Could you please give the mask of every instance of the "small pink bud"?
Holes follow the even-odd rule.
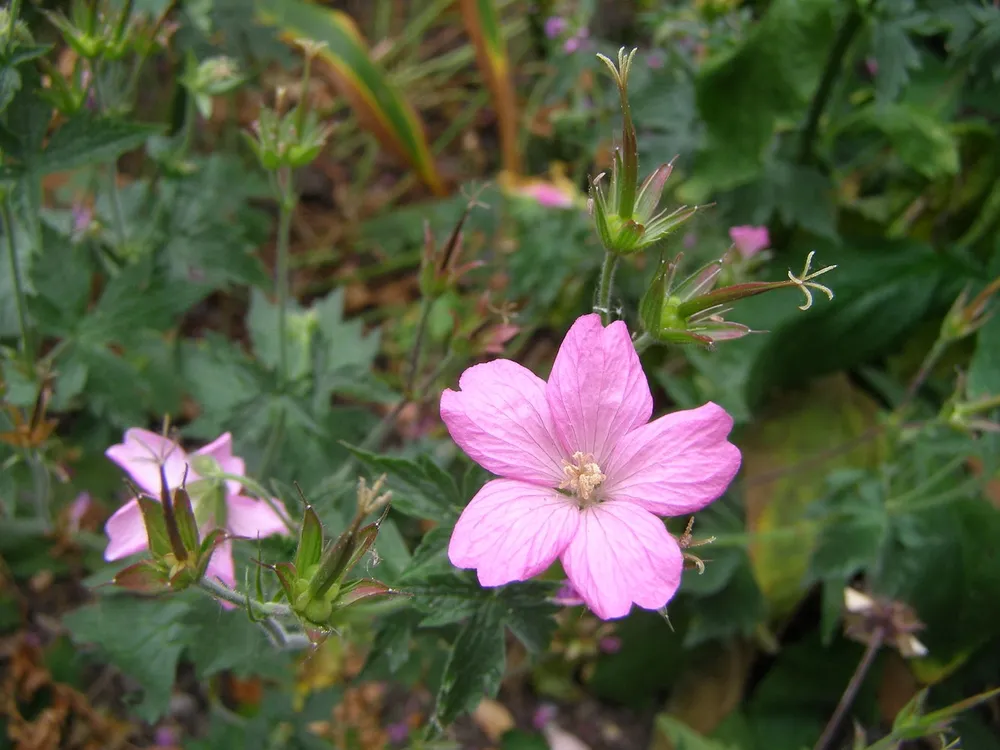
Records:
[[[549,39],[553,39],[562,35],[567,28],[568,24],[564,18],[556,16],[553,16],[546,19],[544,26],[545,34]]]
[[[599,647],[602,652],[608,654],[613,654],[618,653],[621,649],[622,643],[621,638],[614,636],[607,636],[599,640]]]
[[[745,225],[732,227],[729,231],[730,237],[741,257],[747,259],[755,255],[762,250],[768,247],[770,243],[769,233],[766,227]]]

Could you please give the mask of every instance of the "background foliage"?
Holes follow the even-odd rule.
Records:
[[[865,649],[843,632],[844,586],[853,585],[914,608],[928,655],[910,661],[883,647],[852,703],[858,748],[926,733],[935,711],[995,687],[1000,663],[1000,528],[996,417],[1000,393],[1000,323],[989,283],[1000,274],[1000,9],[985,0],[802,0],[355,2],[204,0],[13,4],[19,16],[0,18],[0,135],[3,239],[0,281],[3,405],[0,434],[0,747],[53,747],[560,747],[568,732],[594,748],[798,749],[815,745]],[[642,358],[661,412],[714,400],[735,416],[744,469],[725,497],[697,516],[697,536],[714,536],[703,575],[689,571],[665,618],[642,610],[610,625],[550,603],[560,576],[488,590],[446,561],[449,529],[487,475],[458,453],[437,418],[437,399],[467,365],[502,353],[544,375],[570,321],[591,309],[602,251],[585,206],[587,179],[606,169],[620,115],[617,94],[594,55],[639,46],[630,88],[643,174],[676,157],[666,200],[708,206],[682,227],[663,251],[696,265],[724,254],[732,225],[766,225],[772,238],[769,257],[746,272],[758,279],[782,279],[812,251],[830,265],[835,300],[800,313],[791,290],[740,301],[733,316],[761,332],[716,348],[653,347]],[[314,650],[275,649],[240,609],[223,611],[199,591],[143,599],[106,585],[122,565],[103,562],[103,522],[126,498],[120,473],[103,455],[129,426],[159,428],[166,416],[192,447],[230,430],[251,476],[300,515],[295,482],[329,528],[339,532],[353,516],[357,478],[387,474],[393,505],[365,571],[410,596],[355,618]],[[330,134],[309,163],[267,172],[244,136],[266,107],[293,113],[300,102]],[[467,207],[461,260],[482,262],[437,296],[420,293],[426,230],[441,249]],[[621,264],[613,304],[630,328],[657,258],[654,251]],[[967,748],[999,748],[995,702],[962,714],[951,727]],[[237,546],[238,581],[257,575],[251,559],[291,559],[293,541],[277,538]],[[300,36],[324,43],[303,86]],[[567,205],[554,209],[531,197],[540,180],[561,191]]]

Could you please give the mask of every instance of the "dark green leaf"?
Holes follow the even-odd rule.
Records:
[[[138,683],[143,692],[142,702],[134,709],[139,718],[154,723],[167,712],[178,661],[193,632],[184,620],[189,608],[186,602],[176,598],[150,600],[117,596],[102,598],[90,605],[66,615],[63,621],[76,644],[95,644],[104,658]]]
[[[126,152],[142,145],[149,136],[159,132],[160,127],[135,123],[104,117],[97,117],[82,109],[53,134],[42,154],[31,160],[31,169],[39,174],[67,171],[90,165],[111,161]]]
[[[464,713],[473,709],[485,697],[494,697],[498,691],[505,667],[504,628],[498,606],[494,603],[488,603],[478,609],[463,627],[453,647],[445,667],[438,694],[434,720],[441,725],[448,726]]]
[[[414,459],[377,454],[352,446],[347,446],[348,450],[372,472],[388,474],[393,492],[392,503],[394,510],[413,517],[447,523],[458,517],[462,504],[454,479],[424,454]]]
[[[877,65],[876,79],[876,98],[881,103],[895,101],[909,79],[909,72],[919,68],[921,63],[920,56],[910,37],[907,27],[907,18],[900,13],[876,23],[873,33],[873,49],[874,59]],[[904,4],[911,6],[902,12],[913,15],[912,2]]]
[[[21,77],[17,69],[12,66],[5,66],[0,69],[0,112],[3,112],[9,105],[18,91],[21,87]]]
[[[711,740],[700,735],[678,719],[666,714],[660,714],[656,720],[657,730],[665,735],[671,742],[674,750],[729,750],[730,746]]]

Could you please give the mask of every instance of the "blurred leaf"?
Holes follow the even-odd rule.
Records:
[[[550,745],[542,735],[529,733],[518,729],[513,729],[504,734],[501,739],[500,750],[550,750]]]
[[[39,174],[46,174],[67,171],[112,160],[124,153],[142,145],[148,137],[159,132],[162,128],[158,125],[148,125],[105,117],[98,117],[85,110],[80,110],[54,132],[44,150],[39,156],[31,158],[29,168]]]
[[[460,0],[460,10],[465,27],[473,42],[478,66],[492,94],[498,120],[503,169],[510,174],[519,174],[521,170],[521,161],[519,149],[519,126],[516,95],[514,91],[507,51],[497,10],[495,0]]]
[[[621,638],[622,646],[617,653],[600,655],[588,686],[590,691],[601,699],[639,709],[648,707],[662,691],[674,684],[685,657],[683,644],[688,615],[684,607],[671,605],[668,622],[661,614],[635,608],[631,615],[616,626],[616,634]]]
[[[877,131],[885,137],[897,157],[907,166],[930,181],[958,173],[960,165],[957,141],[946,125],[936,116],[904,103],[869,104],[858,109],[838,123],[837,134],[841,135],[869,131]]]
[[[433,720],[446,727],[462,714],[475,708],[483,697],[494,697],[499,689],[505,666],[504,629],[498,605],[492,602],[479,608],[463,627],[451,651],[441,681]]]
[[[682,722],[703,735],[711,734],[726,717],[742,703],[745,687],[754,655],[753,650],[746,641],[739,640],[722,646],[708,653],[700,653],[698,660],[682,673],[667,705],[669,716],[660,717]],[[677,740],[667,731],[668,737],[674,740],[674,750],[678,750]],[[658,718],[657,726],[662,729]]]
[[[670,742],[673,750],[731,750],[731,746],[704,737],[692,729],[682,721],[667,714],[659,714],[656,719],[656,730],[666,735]]]
[[[789,226],[800,226],[807,231],[821,237],[834,240],[838,239],[833,185],[831,180],[814,167],[804,166],[781,160],[774,160],[769,162],[761,181],[745,186],[743,190],[753,192],[756,205],[753,218],[756,223],[767,224],[774,212]]]
[[[974,400],[991,396],[1000,395],[1000,295],[994,295],[990,303],[989,317],[976,335],[976,347],[967,371],[967,390],[969,398]],[[1000,276],[1000,242],[994,251],[988,274],[993,277]]]
[[[909,80],[909,71],[920,68],[921,62],[919,53],[910,38],[908,26],[912,23],[915,9],[913,0],[893,0],[879,4],[877,10],[877,19],[873,28],[872,50],[877,68],[875,76],[876,86],[876,99],[882,104],[896,100],[900,92]]]
[[[740,45],[707,62],[702,68],[697,81],[698,107],[707,128],[707,140],[698,157],[695,173],[683,188],[684,202],[697,203],[712,192],[732,187],[753,178],[760,171],[763,156],[778,123],[797,120],[803,114],[817,85],[834,38],[836,22],[845,5],[834,0],[774,0]]]
[[[845,472],[844,481],[815,506],[814,517],[822,519],[809,567],[809,579],[815,581],[829,581],[839,593],[857,572],[869,569],[877,561],[882,542],[890,523],[878,477],[868,477],[862,472]]]
[[[193,632],[183,619],[189,610],[186,602],[173,597],[152,600],[121,596],[102,598],[65,616],[63,622],[77,644],[95,644],[104,658],[138,683],[143,692],[142,701],[133,709],[139,717],[152,724],[168,711],[178,661]]]
[[[20,337],[20,329],[16,305],[16,298],[10,262],[9,236],[5,228],[0,236],[0,262],[2,270],[0,274],[0,337],[5,338]],[[30,238],[27,233],[23,231],[15,220],[14,243],[25,292],[30,295],[34,288],[33,278],[34,260]]]
[[[15,66],[5,64],[0,69],[0,113],[2,113],[9,105],[20,88],[22,82],[20,74]]]
[[[261,19],[279,28],[285,39],[305,38],[326,44],[317,57],[329,63],[340,92],[350,103],[356,113],[384,146],[408,163],[427,186],[438,196],[446,192],[429,149],[423,128],[417,114],[397,89],[392,85],[379,65],[373,61],[364,39],[351,18],[345,13],[299,0],[257,0],[256,7]]]
[[[774,618],[789,614],[805,593],[807,584],[806,577],[816,534],[815,525],[809,522],[811,508],[821,501],[826,491],[824,477],[834,467],[875,467],[880,459],[879,442],[864,437],[874,426],[877,405],[842,375],[813,383],[807,390],[784,397],[745,431],[741,440],[744,474],[744,495],[747,511],[747,527],[751,537],[749,550],[754,574]]]
[[[797,311],[789,298],[780,292],[765,296],[764,308],[780,306],[787,315],[775,321],[758,321],[747,315],[737,318],[753,327],[770,330],[770,334],[748,344],[755,349],[747,379],[746,396],[749,403],[757,404],[771,391],[782,387],[797,386],[813,377],[856,366],[887,354],[932,311],[946,309],[961,288],[967,271],[955,261],[922,245],[907,243],[888,246],[885,250],[844,249],[818,252],[816,264],[835,262],[838,268],[822,278],[835,291],[834,301],[819,298],[807,313]],[[745,351],[748,338],[734,343],[734,353]]]
[[[444,522],[453,521],[461,510],[463,503],[453,478],[425,455],[418,456],[415,460],[399,457],[375,454],[353,446],[347,446],[348,450],[363,464],[375,474],[385,473],[389,475],[389,487],[393,488],[392,507],[397,511],[416,518]]]

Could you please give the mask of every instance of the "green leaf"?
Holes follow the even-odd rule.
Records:
[[[9,65],[5,65],[0,70],[0,113],[2,113],[10,104],[16,94],[20,90],[22,83],[21,76],[16,67]]]
[[[72,117],[54,133],[42,153],[31,160],[31,170],[38,174],[45,174],[67,171],[82,167],[111,161],[126,152],[141,146],[148,137],[159,132],[161,127],[96,116],[82,109]]]
[[[426,533],[413,554],[411,562],[403,572],[398,581],[400,585],[405,585],[410,582],[419,582],[447,572],[452,568],[447,556],[447,549],[454,526],[448,526],[437,526]]]
[[[1000,395],[1000,295],[995,295],[990,303],[991,314],[976,335],[976,347],[967,371],[967,390],[969,398],[974,400],[990,396]],[[1000,276],[1000,243],[998,243],[990,265],[989,275],[993,277]]]
[[[886,6],[894,6],[889,14],[884,7],[879,9],[888,16],[877,20],[873,32],[872,49],[877,68],[875,77],[876,99],[881,104],[895,101],[909,79],[909,71],[921,68],[921,59],[918,51],[911,40],[907,27],[914,11],[912,0],[902,0],[902,2],[885,3]]]
[[[191,628],[183,621],[189,609],[186,602],[176,598],[150,600],[121,596],[99,598],[95,603],[67,614],[63,621],[75,643],[96,645],[101,656],[137,683],[143,692],[142,700],[134,709],[139,718],[151,723],[156,721],[168,711],[178,661],[191,636]]]
[[[733,341],[734,356],[749,347],[756,350],[747,379],[746,394],[749,403],[758,405],[765,395],[777,388],[800,385],[811,378],[856,366],[892,352],[927,315],[950,304],[965,281],[966,270],[948,257],[920,244],[900,243],[877,250],[857,248],[818,252],[816,263],[837,262],[838,268],[822,278],[835,292],[835,300],[829,301],[820,296],[808,312],[802,313],[795,309],[795,302],[782,291],[764,296],[764,308],[779,306],[789,315],[775,325],[741,315],[738,319],[754,328],[769,330],[770,334],[755,342]],[[756,309],[747,304],[739,310]]]
[[[498,691],[505,667],[504,629],[498,606],[494,603],[489,603],[478,609],[463,627],[457,638],[446,663],[437,697],[434,721],[444,726],[450,725],[462,714],[475,708],[484,697],[494,697]]]
[[[756,223],[766,224],[775,211],[788,226],[798,226],[818,236],[833,240],[838,239],[835,222],[836,216],[833,185],[831,180],[814,167],[803,166],[781,160],[774,160],[769,162],[761,180],[741,188],[737,195],[746,194],[752,204],[756,204],[753,219]]]
[[[837,0],[774,0],[758,23],[753,26],[743,43],[706,63],[697,79],[697,103],[707,129],[707,142],[699,154],[694,177],[684,187],[685,202],[702,202],[701,196],[745,182],[759,173],[765,151],[779,122],[793,122],[803,115],[819,80],[834,38],[836,23],[845,6]]]
[[[73,244],[69,239],[43,224],[42,229],[43,250],[37,262],[31,264],[31,283],[36,293],[30,301],[33,316],[41,329],[47,333],[64,337],[71,335],[85,314],[91,291],[92,269],[85,246]]]
[[[809,566],[809,578],[814,581],[828,581],[842,589],[858,571],[867,570],[876,563],[884,536],[889,529],[890,519],[887,514],[878,478],[868,476],[863,472],[843,472],[836,488],[815,506],[814,515],[821,520],[819,533]]]
[[[836,136],[874,131],[881,134],[892,148],[893,152],[903,164],[929,180],[956,175],[961,167],[957,140],[940,117],[903,103],[871,104],[859,109],[838,124]]]
[[[376,474],[385,473],[389,475],[389,486],[393,489],[392,506],[397,511],[416,518],[433,520],[443,523],[453,521],[461,510],[462,504],[454,479],[424,454],[414,459],[375,454],[353,446],[347,446],[348,450],[362,463]]]
[[[20,329],[16,304],[17,299],[11,270],[10,259],[9,237],[4,227],[0,239],[0,338],[10,338],[19,337]],[[26,294],[33,293],[33,282],[34,256],[29,235],[14,221],[14,245]]]
[[[681,721],[667,714],[659,714],[656,719],[656,729],[667,737],[675,750],[730,750],[731,746],[711,740],[700,735]]]

